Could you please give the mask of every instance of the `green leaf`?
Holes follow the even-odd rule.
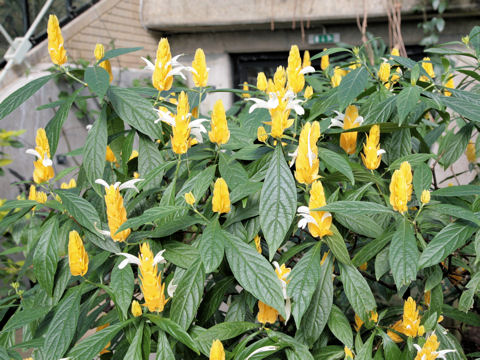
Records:
[[[167,318],[161,317],[159,315],[147,314],[145,316],[163,331],[169,334],[185,345],[198,354],[199,352],[195,343],[188,333],[181,327],[175,322]]]
[[[388,122],[392,115],[395,109],[396,101],[396,96],[392,96],[382,101],[373,107],[371,111],[366,115],[363,125],[371,124],[384,123]],[[383,128],[381,126],[381,132],[383,132]]]
[[[391,171],[399,169],[401,165],[404,161],[408,161],[410,163],[411,167],[415,167],[419,165],[425,165],[424,162],[434,157],[434,155],[432,154],[428,154],[421,153],[417,154],[412,154],[404,156],[401,157],[392,162],[387,170]]]
[[[400,350],[394,341],[383,331],[382,330],[380,334],[381,334],[385,356],[385,360],[393,360],[400,359],[401,357],[401,352]]]
[[[399,124],[401,125],[407,117],[417,103],[420,97],[420,91],[418,87],[414,85],[411,85],[402,89],[396,98],[396,103],[397,111],[399,119]]]
[[[453,223],[450,223],[434,236],[421,255],[419,262],[419,269],[437,264],[444,260],[449,255],[453,253],[458,248],[464,245],[474,232],[475,228],[471,226],[457,222]]]
[[[121,151],[121,155],[122,169],[124,173],[128,173],[128,162],[133,150],[133,145],[136,132],[133,130],[129,130],[124,138],[122,138],[123,141]]]
[[[287,295],[293,300],[292,307],[292,314],[298,327],[301,323],[302,318],[310,303],[313,294],[319,281],[321,269],[320,263],[321,259],[321,249],[322,243],[318,242],[315,246],[310,249],[300,260],[295,266],[288,277],[289,281],[287,287]]]
[[[406,218],[402,218],[402,220],[397,224],[397,228],[393,235],[393,237],[390,245],[389,258],[390,267],[397,287],[398,289],[416,279],[418,261],[419,257],[416,240],[413,230],[410,223]]]
[[[322,347],[315,351],[314,352],[314,359],[317,360],[337,360],[344,359],[344,347],[337,345],[328,345]]]
[[[313,210],[316,211],[322,211],[337,212],[353,216],[353,215],[376,214],[394,214],[394,211],[378,203],[369,202],[363,201],[338,201]]]
[[[375,219],[370,216],[364,215],[359,215],[351,216],[338,213],[335,216],[335,220],[341,224],[352,232],[365,236],[373,238],[377,238],[379,236],[383,233],[383,229]]]
[[[51,307],[47,306],[45,307],[39,304],[39,305],[35,307],[35,312],[30,309],[18,311],[11,317],[3,328],[1,332],[4,333],[10,330],[18,328],[29,324],[33,321],[40,319],[46,315],[50,311]]]
[[[353,334],[348,320],[344,314],[342,310],[335,305],[332,305],[330,315],[328,319],[328,326],[330,330],[338,340],[340,340],[343,344],[351,349],[353,348]]]
[[[84,81],[87,83],[90,90],[97,95],[99,100],[102,101],[105,94],[110,84],[110,76],[108,72],[103,68],[98,66],[92,67],[87,67],[84,74]]]
[[[295,182],[290,169],[287,164],[283,155],[281,146],[277,146],[270,162],[260,197],[260,206],[259,210],[260,216],[260,224],[267,243],[269,248],[269,256],[271,262],[277,250],[283,241],[295,215],[296,209],[296,200],[297,196]]]
[[[36,201],[32,200],[8,200],[0,207],[0,211],[6,211],[19,208],[30,208],[39,204]]]
[[[438,151],[439,157],[439,162],[445,169],[454,163],[464,153],[470,139],[473,127],[469,125],[465,125],[455,134],[452,130],[447,132],[446,136],[440,138]]]
[[[152,105],[149,101],[143,98],[133,91],[129,89],[114,86],[110,86],[107,92],[107,94],[115,111],[120,117],[124,121],[134,128],[148,136],[157,139],[162,139],[162,126],[154,123],[157,118]]]
[[[50,148],[50,154],[53,159],[54,154],[55,155],[59,140],[62,127],[69,115],[71,106],[82,89],[77,89],[73,94],[68,97],[68,100],[63,103],[55,114],[53,118],[49,121],[45,128],[45,130]]]
[[[347,48],[339,47],[332,47],[334,48],[329,48],[311,57],[311,59],[312,61],[318,59],[322,57],[322,56],[329,55],[337,53],[342,53],[346,52],[351,53],[351,50]]]
[[[0,105],[0,120],[4,118],[12,112],[28,99],[47,83],[51,79],[57,76],[57,74],[49,74],[51,75],[44,76],[34,80],[28,83],[24,86],[14,92],[2,101]]]
[[[422,194],[423,190],[429,190],[431,186],[432,182],[432,172],[430,168],[427,164],[421,164],[414,168],[413,179],[413,185],[417,199],[420,199]]]
[[[464,291],[463,291],[461,296],[460,297],[458,305],[458,309],[466,313],[473,307],[474,303],[474,301],[475,289],[468,289]]]
[[[318,150],[318,154],[321,160],[325,162],[327,166],[331,167],[335,169],[347,177],[354,186],[355,182],[354,176],[351,168],[347,160],[342,156],[332,151],[325,148],[320,147]]]
[[[40,237],[36,245],[33,257],[33,266],[35,275],[39,283],[49,296],[52,296],[54,278],[57,266],[58,258],[58,224],[57,217],[54,216],[44,223],[40,231]]]
[[[333,235],[326,235],[323,239],[326,243],[333,254],[340,262],[347,264],[351,264],[350,256],[348,251],[344,240],[342,236],[334,225],[331,225],[330,229],[333,233]]]
[[[371,353],[372,355],[372,350],[373,342],[375,335],[376,334],[372,334],[368,339],[360,348],[361,349],[357,349],[358,352],[355,358],[355,359],[360,360],[371,360],[372,358]]]
[[[97,61],[96,65],[97,65],[103,62],[103,61],[129,53],[138,51],[143,49],[143,47],[133,47],[131,48],[120,48],[114,49],[107,51],[104,55],[104,57]]]
[[[454,350],[456,351],[445,354],[445,360],[467,360],[461,345],[455,337],[447,330],[439,324],[436,325],[435,334],[437,335],[440,346],[438,350]]]
[[[339,103],[340,103],[339,110],[342,111],[344,110],[346,106],[351,104],[359,94],[363,91],[367,84],[368,78],[368,72],[365,66],[361,67],[349,72],[342,80],[338,88],[337,95]]]
[[[133,339],[129,347],[125,356],[124,355],[124,360],[142,360],[142,339],[144,327],[144,322],[141,322],[140,326],[138,326],[137,330]]]
[[[369,286],[367,282],[356,268],[352,265],[347,265],[339,263],[341,275],[341,280],[344,286],[345,293],[354,311],[363,321],[367,321],[369,313],[376,308],[376,302]]]
[[[224,299],[225,295],[229,290],[236,282],[233,276],[226,276],[217,281],[214,286],[210,288],[203,298],[205,299],[202,303],[199,309],[198,314],[199,314],[196,319],[196,323],[206,323],[215,313],[219,308]],[[226,318],[225,321],[229,321]]]
[[[128,219],[125,223],[123,223],[117,231],[117,233],[128,228],[136,229],[141,226],[147,224],[152,224],[162,220],[173,214],[186,209],[186,207],[178,206],[160,206],[158,207],[152,207],[146,210],[142,215]]]
[[[375,259],[374,268],[375,266],[375,276],[377,280],[377,281],[385,274],[390,270],[389,257],[389,246],[388,246],[383,249],[383,250],[379,252]],[[390,234],[390,240],[393,235],[394,234]]]
[[[73,349],[68,353],[68,356],[74,358],[72,359],[81,360],[94,359],[98,355],[120,330],[128,324],[134,320],[132,319],[111,325],[101,330],[86,338],[79,343],[77,343]]]
[[[264,303],[276,309],[281,315],[285,317],[284,300],[280,282],[270,263],[253,248],[246,244],[241,240],[231,235],[226,239],[225,246],[226,256],[231,269],[236,279],[243,288]]]
[[[241,164],[237,161],[228,157],[224,154],[220,152],[219,159],[219,170],[222,177],[226,182],[230,190],[236,189],[244,184],[248,181],[248,175],[246,171]]]
[[[205,271],[202,263],[200,259],[197,259],[187,270],[179,282],[172,301],[170,315],[172,320],[179,324],[184,330],[188,329],[196,314],[199,306],[202,299],[205,279]]]
[[[438,203],[440,204],[432,204],[428,206],[428,209],[457,218],[467,220],[472,222],[478,226],[480,226],[480,218],[471,211],[462,207],[449,204],[444,204]]]
[[[90,231],[94,234],[98,234],[95,228],[95,223],[98,228],[102,226],[98,214],[96,210],[91,203],[75,194],[70,190],[65,190],[59,189],[55,191],[60,197],[64,206],[67,211],[80,225],[84,227]]]
[[[164,165],[165,161],[156,144],[147,137],[140,134],[139,139],[139,146],[138,169],[141,177],[153,171],[160,166]],[[145,190],[160,186],[163,176],[163,172],[161,172],[156,175],[156,177],[145,186]]]
[[[139,182],[137,187],[140,191],[141,190],[145,187],[152,182],[158,181],[157,177],[158,177],[164,173],[164,171],[167,171],[174,166],[177,162],[178,161],[171,161],[169,162],[165,162],[151,171],[144,175],[142,173],[142,178],[144,178],[143,182]]]
[[[217,219],[215,218],[204,230],[199,243],[199,248],[203,264],[204,264],[205,270],[206,273],[210,273],[218,268],[223,259],[224,253],[224,244],[226,235],[223,232]]]
[[[462,322],[468,325],[471,325],[475,327],[480,327],[480,317],[477,313],[473,312],[465,313],[447,304],[442,304],[442,312],[444,316],[457,321]]]
[[[329,318],[333,302],[333,280],[332,273],[333,257],[329,254],[321,266],[320,271],[319,280],[309,305],[305,312],[297,332],[296,337],[310,346],[316,342],[320,336]]]
[[[80,311],[79,306],[80,308],[81,287],[80,286],[68,292],[66,297],[61,302],[58,306],[45,336],[45,341],[43,345],[42,352],[47,359],[61,359],[68,349],[73,338],[77,327],[77,323]]]
[[[100,196],[101,194],[100,190],[100,185],[96,184],[95,180],[102,178],[104,170],[108,135],[107,124],[107,108],[103,107],[99,118],[97,119],[88,133],[83,150],[83,167],[85,171],[85,174],[90,184]]]
[[[173,352],[170,346],[170,344],[165,333],[165,332],[161,331],[161,329],[158,333],[158,340],[157,345],[156,360],[175,360],[175,357]]]
[[[134,288],[134,275],[130,265],[127,265],[124,269],[119,269],[119,264],[124,260],[123,257],[119,257],[112,270],[111,277],[110,287],[115,295],[115,303],[120,309],[125,320],[128,316],[128,312],[132,300]]]
[[[171,262],[177,266],[187,269],[193,264],[200,255],[198,249],[190,245],[181,243],[177,241],[172,241],[164,244],[164,248],[166,249],[164,256],[167,261]]]
[[[448,96],[439,96],[442,103],[460,115],[465,117],[475,122],[480,122],[480,105],[476,102],[469,101],[468,99],[461,98],[454,96],[446,97]]]
[[[457,186],[450,186],[433,191],[432,194],[434,196],[454,197],[471,196],[480,195],[480,186],[476,185],[461,185]]]
[[[391,229],[387,229],[385,232],[373,240],[369,242],[358,251],[355,255],[352,261],[353,265],[357,267],[368,261],[377,255],[391,240],[393,235]]]

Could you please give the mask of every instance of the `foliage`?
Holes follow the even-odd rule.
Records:
[[[480,121],[480,100],[477,71],[480,54],[480,28],[476,26],[456,51],[441,46],[426,50],[443,60],[433,73],[429,61],[419,62],[389,54],[379,78],[380,60],[371,67],[363,49],[332,48],[312,57],[312,61],[337,52],[348,52],[351,57],[311,73],[308,61],[300,65],[297,47],[292,47],[287,70],[278,69],[273,81],[246,90],[172,87],[167,78],[171,72],[192,71],[171,60],[168,44],[163,39],[153,67],[155,87],[122,88],[111,85],[108,74],[98,63],[136,49],[116,49],[85,69],[71,72],[68,66],[58,66],[50,78],[67,77],[76,81],[80,90],[89,91],[102,106],[82,148],[73,153],[83,154],[83,163],[37,186],[48,194],[48,200],[11,200],[0,208],[8,213],[0,223],[4,237],[26,239],[25,260],[17,279],[27,276],[34,285],[29,289],[14,283],[15,294],[2,299],[2,317],[11,310],[0,336],[0,352],[17,360],[16,349],[33,349],[33,359],[81,359],[147,359],[152,352],[160,359],[220,359],[225,351],[227,359],[340,359],[350,354],[357,359],[414,359],[417,353],[434,355],[448,349],[447,359],[466,359],[469,328],[480,325],[477,300],[479,288],[479,185],[476,177],[471,184],[446,187],[438,182],[435,164],[447,168],[467,150],[473,171],[478,171],[475,146],[469,142]],[[46,139],[37,136],[35,171],[48,171],[65,119],[57,114],[46,128]],[[229,92],[243,96],[223,115],[220,105],[210,114],[198,114],[198,106],[211,92]],[[42,86],[30,83],[0,104],[1,115],[12,111]],[[457,67],[443,55],[467,56],[476,61],[475,68]],[[67,113],[79,90],[55,105]],[[75,174],[76,184],[55,185],[67,174]],[[303,80],[314,90],[305,98]],[[456,88],[447,82],[455,74]],[[201,63],[196,72],[208,71]],[[381,162],[365,160],[380,156]]]

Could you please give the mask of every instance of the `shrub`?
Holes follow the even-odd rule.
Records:
[[[147,359],[152,352],[160,359],[351,359],[433,359],[443,355],[448,359],[466,359],[463,348],[472,351],[468,330],[480,324],[476,303],[480,278],[478,273],[480,188],[476,177],[471,184],[443,187],[437,180],[435,164],[448,167],[467,150],[472,171],[477,171],[475,143],[470,142],[480,119],[477,70],[456,67],[445,55],[465,56],[474,59],[478,70],[480,27],[474,28],[459,50],[437,47],[426,50],[441,62],[426,59],[417,62],[392,52],[372,65],[367,62],[364,48],[331,48],[302,61],[297,46],[291,48],[287,68],[278,67],[272,80],[260,74],[257,86],[250,84],[242,90],[221,89],[243,97],[227,111],[219,100],[209,114],[199,114],[199,106],[208,94],[219,90],[209,87],[204,52],[198,49],[191,69],[172,57],[167,39],[160,40],[152,77],[153,88],[122,88],[110,84],[108,59],[138,49],[95,50],[97,62],[84,70],[69,69],[58,24],[52,19],[48,29],[52,61],[57,64],[52,74],[31,82],[0,104],[0,118],[11,112],[49,80],[62,77],[74,78],[80,88],[60,103],[61,110],[37,136],[32,189],[30,199],[8,201],[0,209],[9,211],[0,224],[4,236],[25,238],[26,259],[18,280],[27,275],[34,285],[30,290],[14,284],[15,293],[2,300],[2,308],[15,310],[3,327],[0,343],[6,357],[20,358],[14,349],[33,349],[34,359],[91,359],[101,354],[102,358]],[[83,155],[82,165],[55,175],[51,160],[57,149],[61,128],[72,102],[84,90],[97,97],[103,108],[78,152]],[[173,76],[192,71],[196,88],[172,87]],[[69,173],[75,173],[75,180],[60,187],[54,185]],[[349,54],[342,62],[326,57],[339,53]],[[13,224],[29,217],[27,225],[19,229]],[[309,63],[322,58],[320,71]]]

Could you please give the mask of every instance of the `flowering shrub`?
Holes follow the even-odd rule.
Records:
[[[333,48],[303,59],[296,45],[291,48],[287,68],[278,67],[272,80],[259,73],[257,84],[246,84],[242,90],[223,89],[241,96],[228,112],[220,99],[208,113],[199,112],[199,105],[214,88],[208,86],[208,68],[203,50],[197,50],[191,68],[171,54],[168,40],[161,39],[154,64],[146,60],[152,72],[152,88],[122,88],[109,84],[113,77],[107,60],[138,49],[92,50],[97,61],[85,70],[71,70],[55,16],[49,22],[49,50],[56,71],[25,86],[0,104],[0,117],[7,115],[51,79],[68,76],[78,82],[80,88],[60,104],[60,110],[44,129],[38,129],[32,169],[33,181],[28,200],[9,200],[0,210],[9,211],[0,224],[2,234],[26,238],[25,263],[18,277],[28,276],[34,284],[29,290],[16,283],[12,295],[2,300],[2,309],[12,310],[0,336],[0,354],[19,360],[16,349],[33,349],[33,359],[148,359],[154,352],[157,359],[417,359],[466,359],[469,328],[480,325],[480,319],[474,303],[480,284],[478,268],[480,191],[476,177],[471,185],[440,186],[434,165],[447,168],[466,151],[473,171],[477,171],[475,144],[470,140],[480,118],[477,71],[457,67],[443,55],[467,56],[479,63],[480,54],[480,28],[476,26],[460,45],[463,51],[436,47],[426,51],[441,58],[441,66],[427,58],[419,62],[398,55],[395,49],[373,65],[367,63],[364,49]],[[52,161],[69,108],[82,89],[97,97],[103,108],[84,141],[82,165],[56,175]],[[195,88],[172,88],[174,76],[182,76],[191,71]],[[341,64],[328,56],[340,52],[351,55]],[[56,186],[68,173],[77,175],[71,182]],[[29,216],[28,224],[20,229],[14,223]]]

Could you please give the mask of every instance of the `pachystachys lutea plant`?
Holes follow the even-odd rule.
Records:
[[[191,67],[183,64],[180,57],[171,53],[169,40],[161,38],[153,62],[144,59],[152,73],[151,88],[122,88],[115,85],[108,60],[116,55],[99,44],[92,52],[91,66],[71,72],[57,19],[52,15],[48,27],[52,74],[38,79],[10,95],[0,106],[0,117],[5,117],[50,79],[70,77],[78,88],[97,97],[102,107],[80,150],[84,162],[59,174],[54,165],[63,119],[53,118],[45,129],[38,129],[31,170],[29,193],[3,204],[2,234],[23,246],[25,260],[17,282],[11,284],[11,295],[1,300],[4,323],[0,338],[0,352],[6,358],[20,359],[17,349],[28,350],[33,359],[239,359],[466,359],[465,353],[478,351],[471,334],[478,325],[480,210],[476,134],[480,116],[478,77],[472,69],[459,68],[442,54],[470,57],[478,68],[480,28],[476,26],[461,44],[463,50],[427,49],[429,56],[419,62],[401,57],[396,49],[376,54],[374,66],[367,59],[365,48],[331,48],[312,55],[292,45],[285,67],[276,67],[271,78],[260,72],[256,83],[229,90],[239,97],[230,111],[220,99],[210,108],[202,102],[214,90],[209,84],[208,55],[198,48]],[[460,185],[458,173],[442,179],[437,167],[448,168],[466,153],[470,165]],[[174,85],[189,73],[193,77],[195,88]],[[61,102],[72,104],[79,91]]]

